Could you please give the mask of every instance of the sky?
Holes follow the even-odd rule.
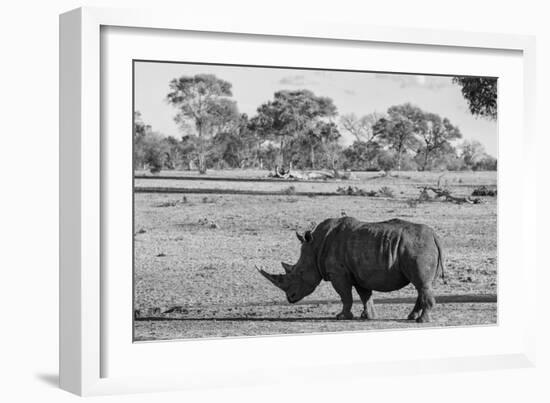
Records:
[[[135,62],[134,71],[134,82],[135,110],[140,112],[144,123],[149,124],[154,131],[179,138],[182,134],[174,120],[177,110],[166,101],[170,81],[183,75],[212,74],[231,83],[233,98],[237,103],[240,112],[253,116],[260,105],[273,98],[275,92],[284,89],[294,90],[307,88],[319,96],[327,96],[333,99],[340,115],[354,113],[359,117],[373,112],[384,113],[390,106],[409,102],[428,112],[432,112],[448,118],[452,124],[459,127],[464,139],[479,141],[490,155],[497,157],[497,121],[472,116],[457,84],[452,83],[451,77],[441,76],[390,74],[363,72],[343,72],[337,71],[255,67],[202,65],[193,64],[146,62]],[[355,138],[341,130],[343,145],[350,145]]]

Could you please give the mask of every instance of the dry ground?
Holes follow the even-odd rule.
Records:
[[[463,303],[450,302],[437,305],[432,326],[452,326],[488,324],[496,324],[497,263],[497,213],[496,198],[484,198],[485,203],[474,205],[443,202],[425,202],[413,207],[406,200],[418,195],[418,185],[435,185],[441,173],[406,172],[399,177],[379,177],[378,173],[360,173],[358,181],[343,181],[275,183],[136,179],[136,186],[270,190],[283,190],[293,185],[297,191],[334,192],[340,186],[356,186],[366,190],[377,190],[383,186],[392,188],[395,198],[348,196],[329,197],[228,195],[135,194],[135,308],[140,315],[135,323],[135,339],[142,340],[355,330],[425,326],[403,320],[413,306],[408,300],[382,304],[384,298],[413,297],[416,291],[410,286],[389,294],[375,293],[380,319],[373,321],[336,321],[332,319],[339,310],[338,298],[329,283],[322,283],[317,290],[300,304],[288,305],[283,293],[265,280],[253,268],[257,265],[273,272],[282,272],[279,261],[295,262],[298,258],[299,244],[294,235],[294,230],[305,231],[326,218],[347,215],[366,221],[378,221],[393,218],[401,218],[430,225],[439,234],[446,252],[446,284],[439,280],[435,289],[437,295],[490,295],[493,302]],[[447,173],[440,181],[456,195],[469,195],[477,185],[496,186],[496,172],[465,173]],[[248,171],[208,172],[209,176],[265,177],[268,172]],[[353,312],[359,317],[360,305],[356,304]]]

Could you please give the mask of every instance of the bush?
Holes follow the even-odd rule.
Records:
[[[373,170],[379,170],[377,162],[377,158],[381,150],[379,145],[375,143],[368,143],[361,141],[355,141],[352,145],[345,149],[342,154],[344,158],[343,163],[343,167],[346,169],[351,168],[355,170],[360,170],[364,171]]]
[[[281,191],[283,194],[288,195],[292,195],[296,193],[296,191],[295,186],[289,186]]]
[[[497,196],[497,190],[495,189],[489,189],[489,188],[485,186],[481,186],[477,188],[472,192],[472,196]]]
[[[497,160],[489,155],[485,155],[483,158],[475,163],[472,168],[475,171],[496,171],[497,169]]]
[[[162,168],[162,164],[157,161],[154,161],[150,163],[149,166],[150,173],[155,174],[156,174],[160,172]]]
[[[379,196],[383,197],[392,198],[394,197],[394,193],[392,189],[386,186],[384,186],[380,188],[378,192]]]
[[[402,156],[401,161],[401,171],[415,171],[419,170],[419,166],[415,160],[409,155],[404,153]]]
[[[396,165],[396,159],[394,153],[384,150],[383,150],[378,154],[377,159],[377,164],[380,169],[386,171],[391,171]]]

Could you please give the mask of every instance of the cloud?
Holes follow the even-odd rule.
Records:
[[[295,86],[314,85],[318,84],[318,81],[313,80],[309,79],[303,75],[291,75],[293,76],[289,76],[283,77],[280,81],[279,79],[279,84],[286,85]]]
[[[438,90],[447,87],[451,85],[451,77],[439,76],[415,75],[391,74],[385,74],[377,73],[374,78],[390,80],[399,84],[400,88],[422,88],[430,90]]]
[[[344,89],[343,92],[349,95],[353,95],[353,96],[357,95],[357,92],[354,90],[348,89]]]

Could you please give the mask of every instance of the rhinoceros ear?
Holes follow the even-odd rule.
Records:
[[[307,230],[309,231],[306,231],[304,235],[305,241],[309,243],[310,242],[311,242],[313,238],[312,239],[312,235],[311,231]]]
[[[301,243],[304,243],[305,240],[304,237],[297,232],[296,231],[296,236]]]

